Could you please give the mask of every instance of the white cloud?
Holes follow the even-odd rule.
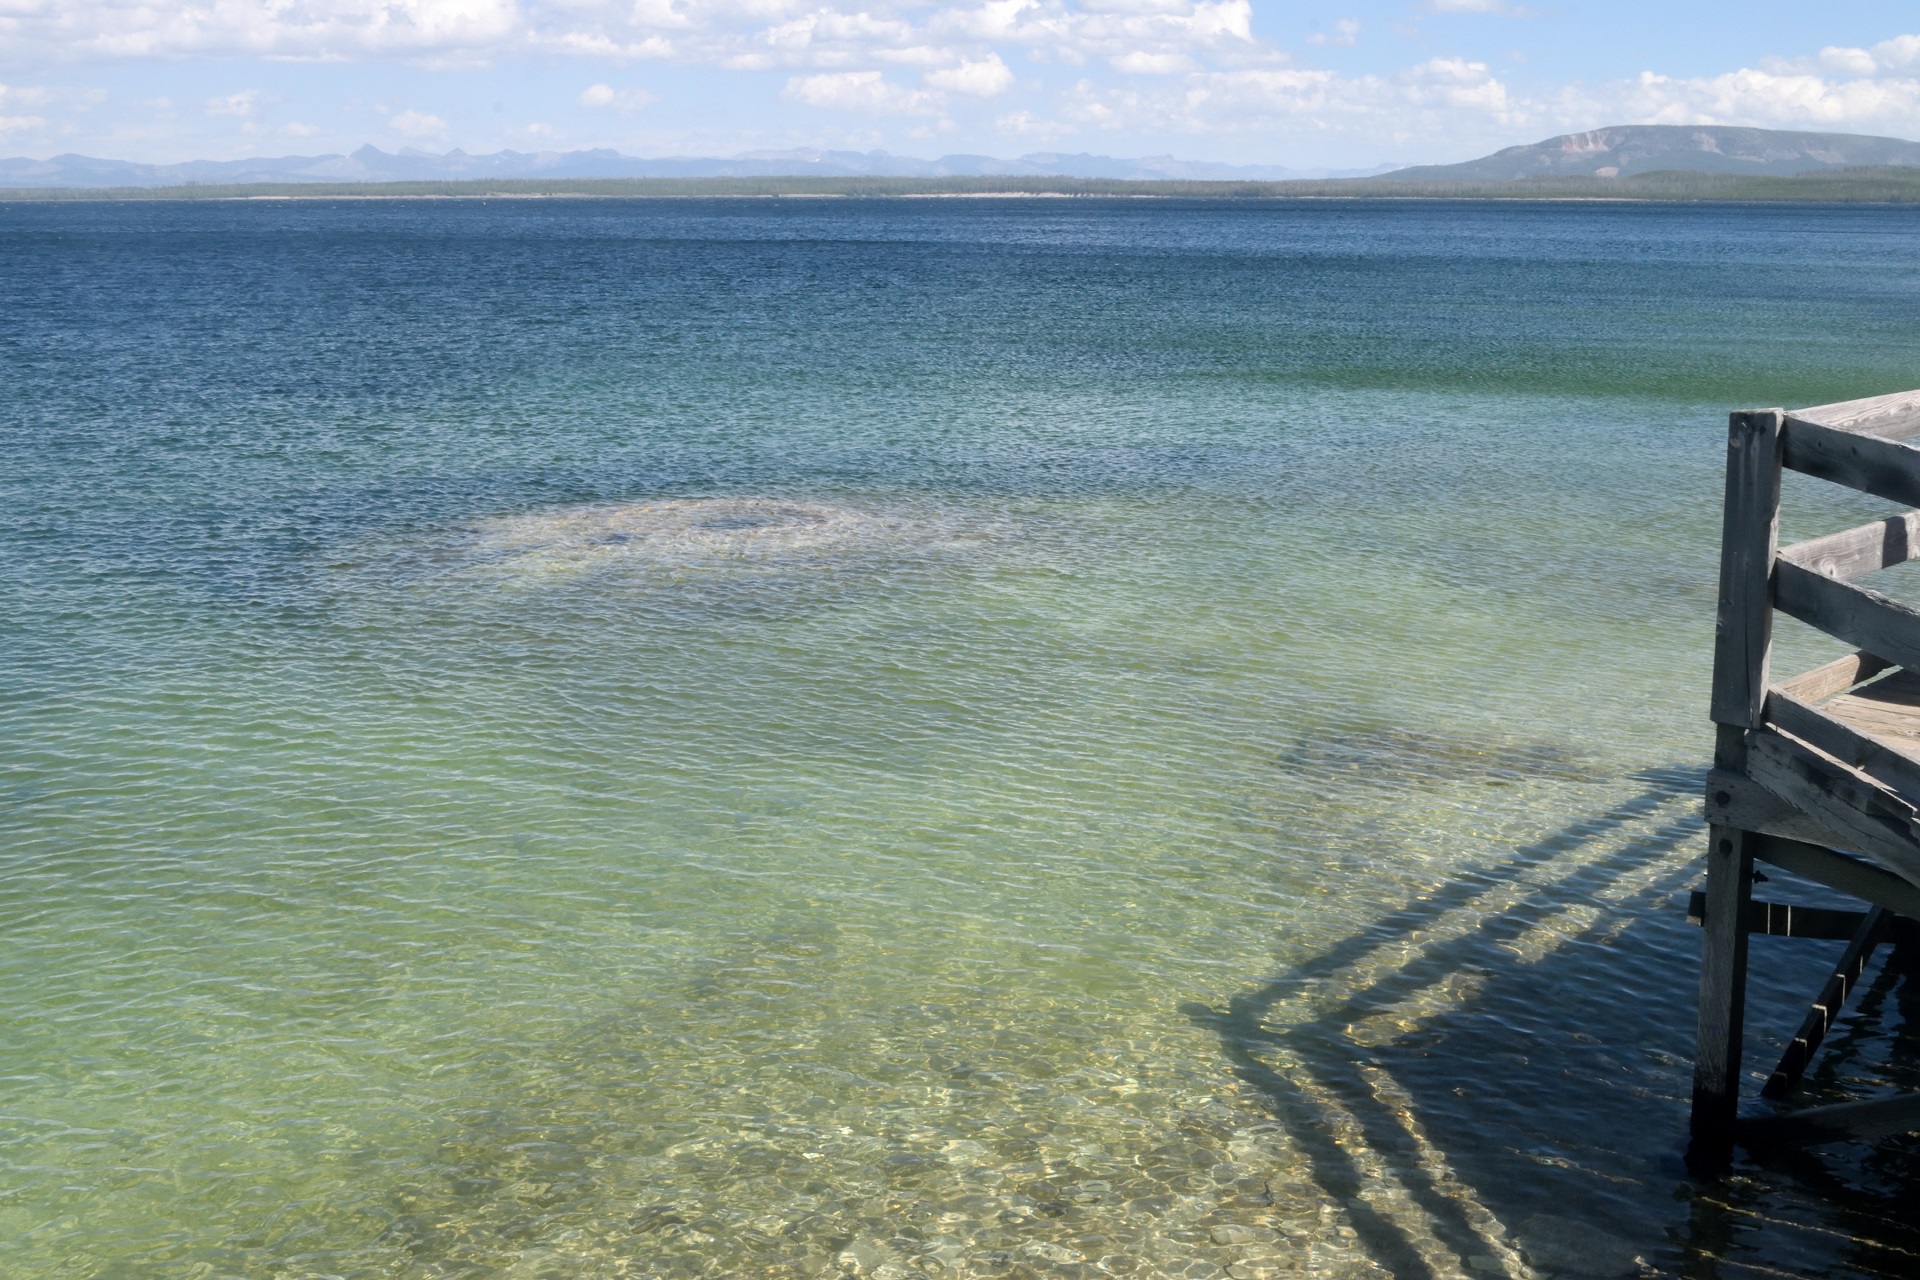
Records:
[[[1920,35],[1900,35],[1875,45],[1870,49],[1838,47],[1824,48],[1818,56],[1817,63],[1821,68],[1857,77],[1870,77],[1880,74],[1905,70],[1920,64]]]
[[[226,116],[247,117],[253,114],[261,98],[260,92],[256,89],[249,89],[226,96],[209,98],[205,105],[206,114],[213,116]]]
[[[449,127],[446,121],[439,117],[409,109],[394,116],[388,122],[390,128],[408,138],[433,138],[445,135]]]
[[[672,0],[634,0],[628,11],[629,19],[635,26],[653,28],[672,29],[684,28],[694,25],[695,20],[686,6],[676,8]]]
[[[1866,49],[1829,47],[1822,50],[1818,58],[1819,65],[1825,69],[1853,76],[1872,76],[1878,69],[1875,58]]]
[[[11,85],[0,83],[0,137],[16,134],[31,134],[49,127],[49,118],[33,110],[54,103],[57,94],[42,85]],[[70,90],[60,95],[64,100],[63,105],[83,111],[101,101],[104,96],[96,91],[83,90],[76,93]]]
[[[1142,51],[1134,51],[1111,59],[1111,63],[1116,69],[1129,74],[1160,75],[1169,75],[1197,69],[1193,59],[1183,54],[1171,53],[1150,53]]]
[[[1363,28],[1362,23],[1356,19],[1347,18],[1336,21],[1331,32],[1317,32],[1307,37],[1307,43],[1322,46],[1342,46],[1349,47],[1355,44]]]
[[[1877,129],[1911,131],[1915,115],[1920,113],[1920,80],[1888,78],[1831,80],[1815,74],[1770,72],[1748,68],[1711,77],[1671,78],[1646,72],[1620,94],[1622,106],[1639,122],[1682,124],[1733,124],[1776,128]]]
[[[1202,72],[1184,76],[1162,88],[1113,88],[1082,80],[1063,107],[1068,117],[1094,129],[1135,131],[1152,122],[1190,134],[1260,133],[1347,134],[1394,141],[1503,133],[1546,114],[1517,99],[1483,62],[1436,58],[1392,75],[1345,76],[1328,70],[1274,67]]]
[[[820,74],[789,79],[783,95],[788,100],[819,108],[887,115],[935,114],[938,108],[931,94],[892,85],[879,70]]]
[[[643,89],[616,90],[612,86],[602,83],[590,86],[578,96],[577,101],[581,106],[598,109],[611,109],[623,112],[636,111],[656,101],[658,96]]]
[[[517,0],[319,0],[305,5],[273,0],[161,0],[135,5],[106,0],[70,0],[66,3],[33,5],[11,22],[10,40],[22,47],[38,44],[72,55],[118,58],[175,55],[256,55],[325,58],[429,53],[497,46],[518,29],[523,15]]]
[[[1024,136],[1054,136],[1071,130],[1058,121],[1039,117],[1028,111],[1022,110],[998,117],[994,122],[996,130],[1003,135]]]
[[[1920,112],[1920,77],[1885,72],[1870,77],[1839,75],[1812,70],[1743,68],[1717,75],[1686,78],[1650,74],[1529,94],[1506,83],[1485,62],[1443,56],[1389,73],[1356,75],[1292,66],[1215,67],[1153,81],[1109,82],[1085,78],[1060,98],[1053,116],[1082,133],[1139,134],[1343,139],[1381,151],[1462,158],[1503,146],[1606,125],[1639,123],[1720,124],[1913,135]],[[1888,41],[1870,51],[1876,68],[1894,68],[1911,47],[1920,67],[1920,41]],[[1003,132],[1037,131],[1037,120],[1002,117]]]
[[[0,84],[0,104],[19,106],[36,106],[47,102],[50,97],[49,91],[43,86],[25,86]]]
[[[1503,0],[1429,0],[1428,7],[1434,13],[1484,14],[1521,18],[1534,16],[1534,11],[1522,6],[1509,5]]]
[[[1057,62],[1189,54],[1254,48],[1251,0],[873,0],[854,9],[816,0],[0,0],[1,57],[81,59],[205,56],[260,56],[327,61],[396,57],[434,65],[464,65],[517,56],[548,54],[604,59],[655,58],[703,66],[843,70],[889,61],[936,67],[1000,56],[994,46],[1020,45]]]
[[[1014,83],[1014,75],[997,54],[990,53],[986,58],[972,61],[963,61],[957,67],[928,73],[923,79],[932,87],[977,97],[993,97],[1003,92]]]

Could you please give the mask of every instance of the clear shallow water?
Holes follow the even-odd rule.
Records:
[[[1911,1273],[1917,1146],[1824,1153],[1699,1189],[1680,1170],[1696,938],[1681,920],[1694,869],[1723,413],[1739,404],[1819,402],[1920,385],[1920,214],[1902,210],[1116,202],[559,202],[0,207],[0,786],[0,1271],[28,1277],[1184,1276],[1525,1274],[1647,1264],[1680,1275]],[[1920,1081],[1902,1026],[1914,993],[1878,969],[1811,1088],[1837,1098]],[[1831,948],[1756,942],[1756,1046],[1793,1026]],[[1856,515],[1804,487],[1795,518],[1811,530]],[[1824,652],[1789,634],[1786,665]]]

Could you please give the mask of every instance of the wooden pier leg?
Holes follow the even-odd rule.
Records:
[[[1711,710],[1717,729],[1715,768],[1742,775],[1747,773],[1747,732],[1761,726],[1768,677],[1780,490],[1783,411],[1774,409],[1732,414],[1730,418]],[[1706,903],[1689,1165],[1710,1177],[1730,1164],[1739,1094],[1747,955],[1747,913],[1759,836],[1736,827],[1710,826]]]
[[[1699,989],[1699,1011],[1688,1164],[1707,1177],[1724,1171],[1731,1158],[1739,1099],[1748,943],[1746,918],[1752,883],[1754,834],[1717,825],[1710,829],[1703,952]]]

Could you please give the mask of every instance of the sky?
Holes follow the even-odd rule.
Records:
[[[926,156],[1055,151],[1310,167],[1451,162],[1567,132],[1620,123],[1713,123],[1920,137],[1920,4],[1616,0],[1349,0],[208,0],[0,0],[0,156],[82,154],[150,162],[382,150],[551,151],[607,146],[636,156],[715,155],[806,147]]]

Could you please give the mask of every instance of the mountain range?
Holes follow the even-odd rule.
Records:
[[[0,159],[0,187],[29,188],[163,187],[176,185],[317,182],[457,181],[465,179],[852,176],[920,177],[1023,176],[1163,180],[1227,180],[1256,181],[1368,176],[1392,170],[1391,164],[1367,169],[1293,169],[1271,165],[1235,165],[1180,160],[1170,155],[1131,159],[1086,154],[1034,153],[1010,160],[974,155],[948,155],[933,161],[874,152],[800,150],[747,152],[729,158],[695,157],[636,158],[609,149],[529,153],[508,150],[476,156],[457,149],[440,155],[409,149],[392,154],[367,144],[349,155],[294,156],[156,165],[67,154],[41,160],[22,158]]]
[[[293,156],[156,165],[67,154],[44,159],[0,159],[0,188],[101,188],[266,183],[362,183],[496,179],[883,177],[907,178],[996,177],[1263,182],[1330,178],[1359,179],[1382,183],[1487,182],[1566,177],[1627,177],[1660,171],[1787,176],[1836,169],[1888,166],[1920,167],[1920,142],[1875,136],[1714,126],[1632,125],[1563,135],[1458,164],[1360,169],[1295,169],[1274,165],[1239,165],[1181,160],[1169,155],[1127,159],[1081,153],[1037,152],[1010,160],[978,155],[949,155],[933,160],[871,152],[813,150],[755,151],[728,157],[635,158],[610,149],[527,153],[508,150],[474,156],[458,149],[438,155],[408,148],[393,154],[369,145],[347,155]]]
[[[1920,143],[1887,137],[1733,127],[1636,125],[1611,127],[1554,137],[1538,143],[1510,147],[1483,158],[1458,164],[1403,168],[1391,172],[1387,182],[1496,181],[1552,177],[1627,177],[1664,170],[1783,176],[1829,169],[1881,166],[1920,166]]]

